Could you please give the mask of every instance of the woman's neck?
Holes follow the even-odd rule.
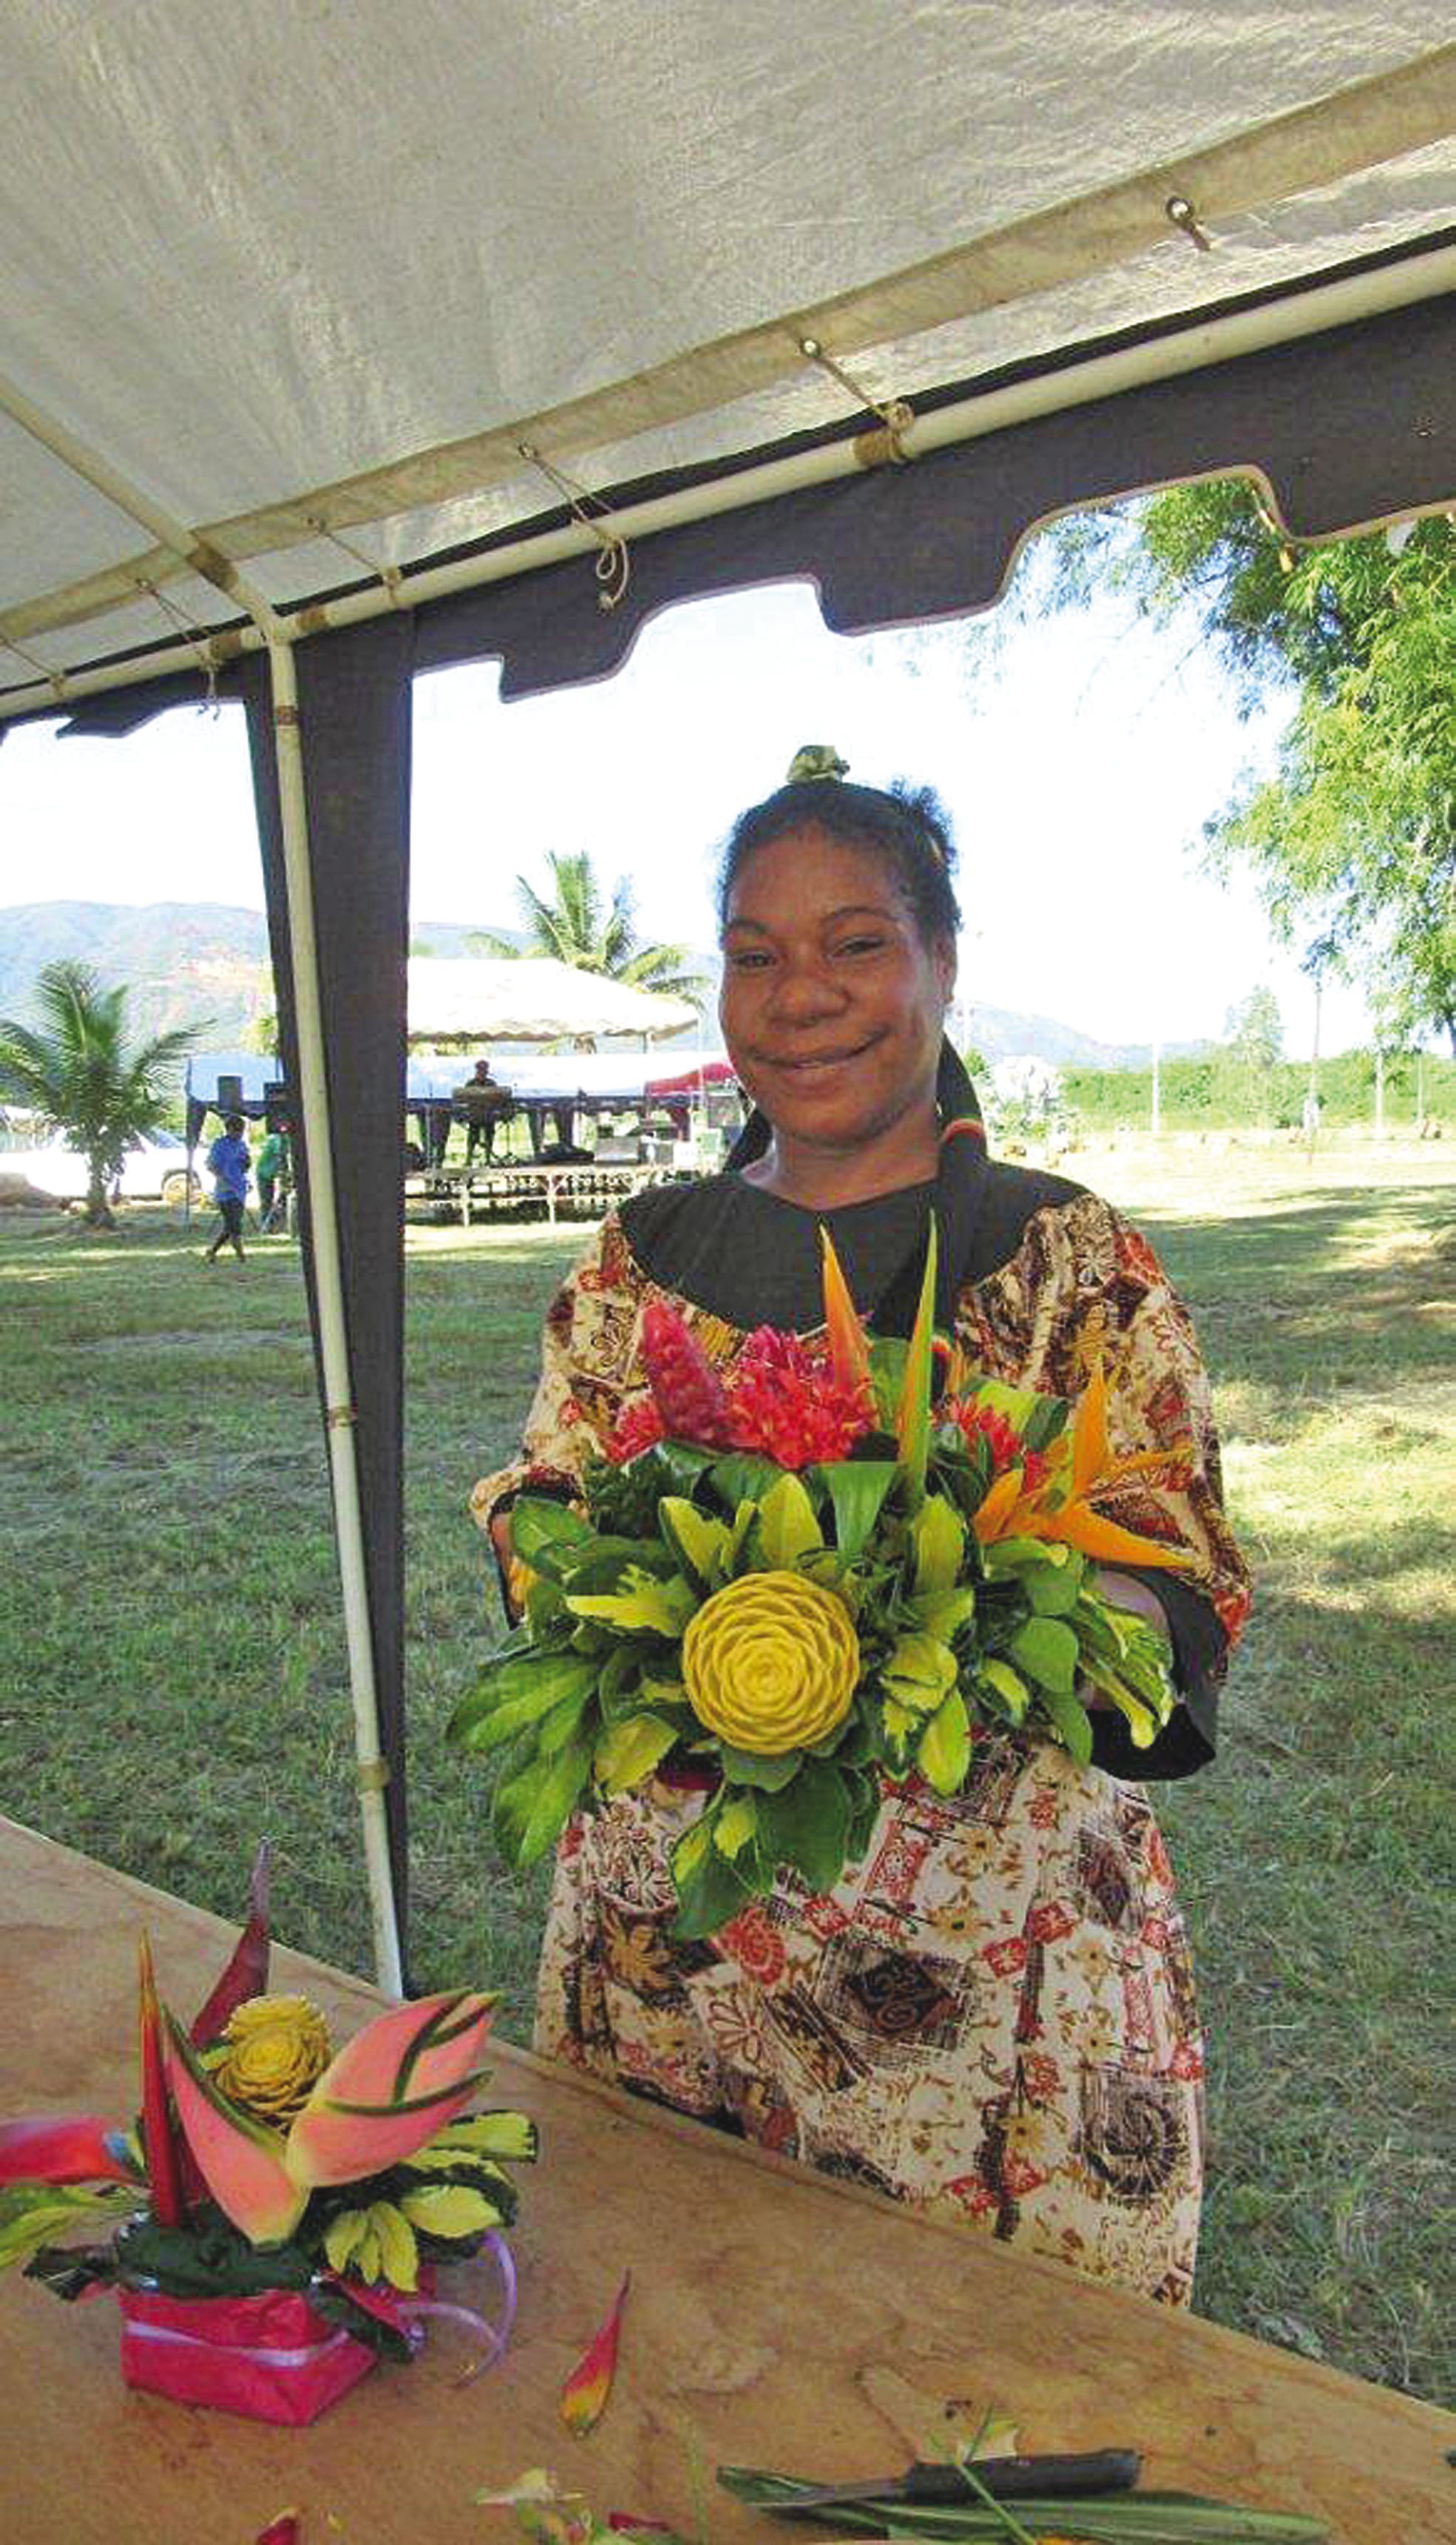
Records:
[[[933,1180],[938,1168],[938,1126],[933,1099],[913,1120],[901,1119],[846,1149],[819,1147],[774,1130],[765,1154],[742,1171],[746,1182],[803,1207],[821,1210],[838,1208]]]

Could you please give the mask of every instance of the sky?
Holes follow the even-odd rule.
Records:
[[[975,1001],[1055,1018],[1110,1043],[1218,1038],[1233,1005],[1266,983],[1278,996],[1290,1057],[1309,1051],[1314,994],[1291,951],[1273,943],[1248,880],[1213,880],[1199,862],[1199,833],[1247,766],[1270,766],[1283,707],[1241,723],[1218,665],[1189,632],[1156,634],[1113,601],[1010,628],[991,618],[851,641],[826,632],[810,586],[795,583],[680,607],[646,625],[625,668],[611,681],[502,706],[493,664],[428,676],[416,683],[411,918],[513,925],[515,875],[544,883],[547,852],[590,849],[605,876],[630,875],[642,935],[700,947],[713,943],[713,856],[738,811],[777,786],[802,742],[833,742],[861,781],[932,783],[949,809],[960,853],[962,1021],[973,1041]],[[59,741],[48,727],[14,732],[0,751],[0,905],[58,898],[120,902],[206,901],[263,906],[242,712],[178,710],[124,741]],[[1320,1039],[1328,1052],[1364,1039],[1368,1027],[1358,993],[1327,983]]]

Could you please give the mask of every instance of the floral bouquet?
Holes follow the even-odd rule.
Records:
[[[494,2000],[460,1991],[408,2003],[381,2015],[336,2052],[322,2014],[303,1997],[268,1995],[267,1847],[254,1869],[251,1916],[224,1973],[189,2030],[158,2005],[146,1938],[140,1945],[140,2120],[132,2129],[90,2115],[0,2123],[0,2264],[16,2261],[65,2299],[116,2288],[122,2313],[122,2370],[129,2383],[277,2422],[309,2422],[382,2356],[411,2357],[423,2316],[442,2313],[467,2322],[498,2356],[514,2313],[515,2269],[500,2230],[514,2218],[516,2191],[501,2162],[534,2158],[534,2125],[518,2112],[466,2110],[486,2072],[477,2066]],[[489,2248],[506,2293],[502,2325],[432,2299],[434,2266],[474,2255]],[[83,2227],[87,2242],[49,2241]]]
[[[934,1230],[910,1342],[867,1338],[825,1235],[823,1338],[760,1329],[724,1383],[675,1309],[655,1301],[644,1310],[641,1351],[652,1393],[627,1409],[584,1483],[582,1507],[524,1494],[510,1514],[523,1621],[452,1715],[450,1737],[460,1748],[501,1758],[493,1826],[507,1859],[525,1866],[556,1843],[573,1809],[643,1786],[668,1762],[706,1769],[713,1796],[672,1853],[682,1937],[714,1932],[787,1864],[815,1891],[827,1891],[868,1841],[884,1778],[918,1773],[945,1797],[965,1784],[979,1727],[1015,1727],[1060,1744],[1083,1765],[1092,1758],[1091,1695],[1120,1709],[1136,1745],[1149,1745],[1174,1705],[1167,1642],[1099,1593],[1096,1565],[1179,1566],[1183,1551],[1137,1535],[1097,1513],[1093,1502],[1134,1472],[1173,1471],[1186,1452],[1111,1455],[1100,1367],[1078,1404],[967,1375],[933,1335]]]

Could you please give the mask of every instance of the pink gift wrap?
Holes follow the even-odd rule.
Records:
[[[302,2425],[315,2420],[374,2366],[377,2353],[320,2315],[303,2294],[279,2290],[241,2298],[182,2299],[124,2288],[118,2291],[121,2316],[121,2365],[124,2382],[177,2400],[281,2424]]]

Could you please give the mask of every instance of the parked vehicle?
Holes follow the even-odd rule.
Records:
[[[159,1199],[179,1207],[187,1197],[187,1146],[178,1134],[163,1129],[135,1143],[125,1154],[121,1177],[113,1190],[125,1200]],[[0,1174],[20,1177],[39,1190],[63,1202],[84,1199],[87,1186],[87,1162],[81,1153],[56,1140],[45,1145],[24,1149],[0,1149]],[[202,1183],[194,1167],[191,1184],[195,1202],[202,1197]]]

